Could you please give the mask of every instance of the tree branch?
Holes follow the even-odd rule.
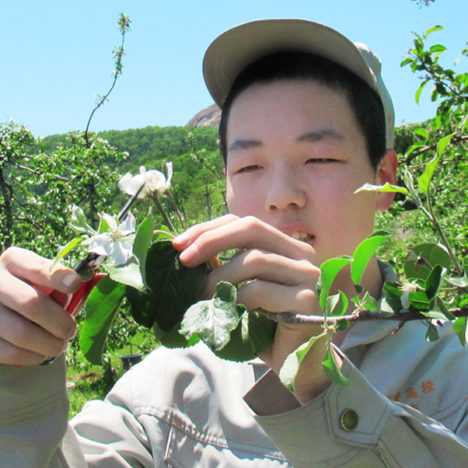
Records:
[[[437,147],[437,143],[434,143],[434,144],[423,147],[420,149],[413,152],[405,159],[399,160],[400,165],[401,164],[408,164],[419,155],[431,150],[433,150]],[[451,143],[453,144],[461,142],[466,141],[468,140],[468,135],[462,135],[460,136],[456,135],[451,138]]]
[[[330,325],[334,325],[344,321],[352,322],[378,320],[389,320],[401,322],[405,322],[417,320],[424,320],[429,318],[418,312],[402,312],[396,314],[379,311],[359,310],[352,314],[341,316],[330,316],[326,318],[323,316],[288,313],[274,313],[261,309],[255,310],[270,319],[277,322],[288,323],[302,323],[312,325],[323,325],[326,323]],[[458,308],[450,309],[450,312],[456,317],[468,317],[468,308]]]
[[[41,175],[41,172],[20,164],[15,162],[9,162],[17,168],[31,173],[35,175]],[[56,174],[48,174],[59,180],[67,182],[69,181],[69,179],[58,175]]]
[[[1,191],[4,201],[3,206],[4,204],[6,223],[6,234],[4,240],[4,245],[2,250],[4,250],[11,246],[12,239],[13,223],[12,213],[11,198],[12,193],[11,188],[4,178],[3,170],[4,169],[0,168],[0,187]]]

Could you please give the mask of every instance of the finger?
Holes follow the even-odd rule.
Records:
[[[308,288],[301,286],[287,286],[260,280],[254,280],[242,286],[238,291],[238,302],[244,305],[249,310],[263,309],[274,313],[289,312],[298,314],[319,315],[321,312],[316,293],[313,289]]]
[[[195,266],[206,261],[211,257],[222,251],[233,249],[242,249],[261,248],[294,259],[305,258],[311,260],[315,257],[315,250],[307,243],[294,239],[271,226],[251,216],[237,219],[209,230],[204,230],[184,249],[180,255],[181,262],[188,266]]]
[[[211,297],[216,289],[216,285],[221,281],[228,281],[236,285],[245,281],[257,279],[285,285],[295,285],[302,284],[314,289],[320,273],[320,269],[307,260],[296,260],[269,252],[257,249],[251,249],[240,254],[235,257],[229,262],[219,268],[212,271],[208,277],[201,295]]]
[[[68,340],[64,339],[59,339],[25,318],[1,305],[0,307],[0,336],[4,341],[17,348],[22,350],[31,352],[40,356],[56,356],[62,353],[66,348],[68,344]]]
[[[67,293],[75,292],[81,286],[81,278],[77,273],[61,264],[53,265],[53,261],[40,256],[28,250],[16,247],[11,247],[5,251],[1,257],[0,265],[0,269],[5,269],[11,274],[28,282],[47,288],[54,289]]]
[[[0,338],[0,364],[3,364],[15,366],[28,366],[41,364],[46,358],[46,356],[42,356],[33,352],[19,348],[4,340]]]
[[[230,223],[240,218],[232,214],[228,214],[205,222],[196,224],[191,227],[184,232],[173,239],[173,245],[176,250],[182,250],[186,248],[194,241],[203,233],[210,230]]]
[[[76,327],[75,319],[69,314],[57,303],[45,294],[37,290],[30,285],[19,279],[11,275],[2,274],[0,282],[0,303],[25,318],[31,321],[59,339],[64,339],[68,338],[74,334]]]

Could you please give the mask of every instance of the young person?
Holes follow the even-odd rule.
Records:
[[[278,323],[273,345],[252,362],[238,363],[221,360],[202,344],[183,350],[157,349],[119,381],[104,401],[90,402],[68,427],[63,356],[49,366],[36,366],[47,356],[60,356],[74,330],[73,320],[54,302],[37,292],[30,283],[48,286],[67,292],[77,289],[80,279],[64,266],[49,272],[50,261],[22,249],[9,249],[0,259],[0,363],[7,364],[0,369],[0,466],[8,466],[308,466],[466,466],[468,462],[468,372],[468,356],[447,326],[441,328],[441,339],[433,344],[424,341],[425,327],[418,323],[407,324],[395,335],[391,323],[363,322],[334,337],[334,355],[350,384],[344,387],[331,384],[321,369],[325,343],[317,340],[302,364],[293,394],[282,386],[277,375],[286,356],[300,344],[321,331],[320,327]],[[389,207],[393,197],[388,194],[353,194],[363,183],[395,182],[396,158],[392,148],[393,108],[381,77],[380,61],[366,46],[354,44],[329,27],[303,20],[262,20],[238,26],[217,38],[205,54],[204,73],[208,88],[223,111],[219,137],[225,161],[228,205],[231,214],[191,228],[173,241],[183,263],[193,267],[230,248],[241,249],[242,253],[210,274],[202,294],[209,296],[220,279],[239,284],[239,300],[249,309],[263,308],[268,311],[321,314],[315,290],[320,264],[329,257],[351,253],[359,242],[372,232],[375,212]],[[363,287],[378,298],[384,281],[393,277],[392,271],[373,258],[364,276]],[[353,285],[341,274],[336,285],[352,295]]]

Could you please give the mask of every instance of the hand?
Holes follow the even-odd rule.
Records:
[[[246,249],[226,264],[211,271],[201,295],[210,297],[214,293],[217,283],[222,280],[241,285],[238,291],[238,301],[246,306],[248,310],[262,309],[272,312],[291,312],[301,314],[321,314],[315,287],[320,271],[314,263],[315,251],[311,245],[293,238],[265,223],[253,217],[240,218],[231,214],[211,221],[194,226],[174,240],[174,247],[181,251],[180,260],[187,266],[196,266],[208,260],[220,252],[231,249]],[[307,339],[322,332],[322,328],[318,326],[307,326],[303,324],[289,324],[279,323],[277,329],[273,345],[259,356],[278,374],[286,357]],[[324,340],[320,340],[314,346],[307,357],[296,379],[296,397],[303,403],[317,395],[329,385],[329,381],[323,373],[321,365],[326,349]]]
[[[58,356],[66,349],[69,339],[76,333],[76,324],[74,318],[57,303],[41,290],[53,289],[65,293],[73,293],[81,286],[81,279],[78,274],[62,265],[57,265],[50,271],[52,261],[24,249],[12,247],[6,250],[0,257],[0,364],[4,364],[20,366],[40,364],[47,358]]]

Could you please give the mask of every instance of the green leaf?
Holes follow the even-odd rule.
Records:
[[[431,342],[437,341],[439,339],[439,335],[437,329],[432,323],[428,322],[427,325],[428,326],[425,337],[426,341]]]
[[[87,359],[94,364],[100,364],[106,338],[113,320],[117,312],[125,293],[125,286],[114,281],[108,277],[104,277],[91,292],[87,300],[85,307],[85,320],[80,335],[79,342],[81,350]]]
[[[84,239],[83,237],[79,237],[73,239],[65,245],[66,246],[61,247],[54,260],[53,263],[50,268],[51,269],[62,259],[69,253],[77,247]]]
[[[429,275],[426,280],[425,289],[426,294],[428,298],[432,299],[438,293],[441,282],[442,277],[443,269],[440,265],[436,265],[431,271]]]
[[[427,296],[425,291],[420,290],[409,293],[409,299],[410,309],[421,311],[428,311],[430,307],[430,300]]]
[[[443,30],[443,27],[439,25],[436,25],[427,30],[425,34],[426,36],[432,33],[433,32]]]
[[[160,342],[164,346],[170,348],[176,348],[189,347],[195,344],[200,341],[200,337],[195,333],[188,341],[180,332],[180,326],[178,326],[171,331],[167,332],[160,328],[157,322],[154,322],[151,328],[152,328],[156,340]]]
[[[398,303],[398,307],[397,309],[393,309],[386,297],[382,297],[380,301],[380,311],[382,315],[382,317],[389,317],[398,313],[401,307],[401,305],[399,301]]]
[[[381,231],[377,231],[362,241],[355,249],[353,255],[353,261],[351,265],[351,277],[355,285],[360,285],[364,273],[369,261],[382,243],[388,238],[388,233]]]
[[[442,320],[454,321],[456,318],[449,310],[443,300],[438,297],[436,297],[432,300],[431,305],[431,311],[438,312],[442,314],[443,316]]]
[[[150,328],[156,320],[158,329],[163,333],[170,333],[178,327],[186,310],[198,300],[198,296],[208,271],[206,264],[193,268],[187,268],[179,262],[179,253],[173,248],[171,240],[159,239],[149,248],[146,260],[146,275],[149,291],[141,292],[128,286],[126,293],[132,315],[138,323]]]
[[[401,301],[400,299],[403,293],[400,288],[400,284],[396,282],[385,282],[383,288],[383,293],[386,303],[393,312],[398,313],[402,308]]]
[[[468,287],[468,277],[465,272],[465,274],[463,276],[459,277],[452,277],[447,279],[447,280],[450,284],[460,288],[464,288]]]
[[[468,339],[468,318],[466,317],[460,317],[454,322],[453,327],[454,333],[456,334],[459,339],[462,346],[466,346]]]
[[[425,80],[418,88],[415,94],[415,100],[417,104],[419,104],[420,96],[424,88],[425,87],[429,80]]]
[[[431,53],[437,53],[437,55],[438,55],[443,52],[447,50],[448,49],[444,46],[440,44],[436,44],[432,46],[431,45],[430,49],[429,49]]]
[[[366,291],[366,292],[363,298],[360,302],[360,306],[365,310],[374,311],[378,309],[379,305],[377,300]]]
[[[138,260],[140,273],[142,279],[142,283],[147,287],[146,279],[145,275],[146,271],[146,261],[147,253],[152,241],[153,235],[153,227],[152,216],[147,216],[138,227],[134,241],[133,246],[133,253]]]
[[[100,216],[99,219],[98,233],[100,234],[102,233],[111,231],[111,228],[104,216]],[[118,219],[117,221],[116,219],[117,225],[119,225]]]
[[[419,201],[419,198],[415,190],[414,185],[414,180],[412,175],[410,171],[405,167],[403,169],[403,178],[405,185],[408,190],[409,194],[414,201]]]
[[[222,349],[227,344],[230,339],[230,332],[236,328],[240,319],[237,309],[236,303],[237,297],[237,290],[231,283],[225,282],[220,282],[217,286],[216,292],[211,300],[200,301],[192,305],[186,312],[182,321],[180,331],[188,340],[195,332],[207,345],[216,350]]]
[[[422,175],[418,179],[418,184],[422,192],[426,195],[428,194],[431,180],[432,180],[434,172],[438,164],[439,157],[437,157],[425,165],[425,169]]]
[[[291,391],[294,391],[295,381],[299,369],[302,362],[313,345],[321,338],[325,337],[327,333],[326,330],[319,335],[313,336],[307,341],[301,345],[294,351],[287,356],[280,370],[279,377],[284,386]]]
[[[88,225],[85,214],[81,208],[75,205],[72,205],[72,211],[70,221],[70,227],[74,230],[78,232],[89,234],[94,234],[94,230]]]
[[[347,297],[344,292],[340,290],[337,294],[327,297],[326,306],[326,316],[341,316],[345,314],[347,310],[349,301]]]
[[[242,312],[242,306],[238,305],[238,312],[241,317],[240,321],[236,328],[231,333],[230,341],[220,350],[214,352],[219,358],[235,361],[244,361],[253,359],[261,352],[268,348],[273,342],[277,324],[258,312]]]
[[[403,67],[412,62],[413,60],[412,58],[408,57],[404,59],[400,64],[401,67]]]
[[[110,276],[113,280],[135,288],[140,291],[144,291],[145,287],[138,262],[138,261],[135,257],[131,257],[124,265],[115,266],[109,265],[105,265],[104,269]]]
[[[437,144],[437,153],[439,157],[441,156],[447,147],[450,143],[452,138],[455,134],[455,131],[454,133],[447,135],[441,139],[439,141]]]
[[[422,311],[420,312],[421,314],[429,319],[438,320],[443,320],[445,321],[446,319],[443,313],[436,311],[431,310],[429,311]]]
[[[426,129],[422,128],[415,128],[417,129],[413,129],[412,132],[422,137],[426,140],[428,139],[429,135],[428,131]]]
[[[348,256],[343,256],[326,260],[320,267],[321,274],[317,283],[317,291],[319,291],[319,295],[320,305],[323,310],[327,309],[326,308],[326,301],[331,287],[334,280],[336,276],[341,270],[344,267],[348,264],[352,263],[353,259]]]
[[[416,256],[421,257],[432,267],[439,265],[447,269],[450,269],[452,265],[452,261],[445,247],[440,244],[424,243],[420,244],[413,249]]]
[[[412,259],[407,259],[404,264],[404,270],[405,274],[408,279],[419,279],[426,280],[429,275],[431,270],[425,265],[424,266],[424,261],[420,261]]]
[[[324,372],[327,376],[333,383],[337,385],[344,386],[349,384],[349,380],[343,375],[336,362],[332,351],[332,347],[329,346],[325,360],[322,363],[322,365]]]
[[[425,147],[425,143],[419,141],[413,144],[408,148],[407,149],[405,153],[405,157],[407,157],[410,155],[415,151],[421,148]]]
[[[386,192],[390,192],[406,194],[408,193],[408,190],[404,187],[393,185],[387,182],[383,185],[375,185],[367,183],[361,187],[357,189],[354,193],[355,194],[365,191]]]

